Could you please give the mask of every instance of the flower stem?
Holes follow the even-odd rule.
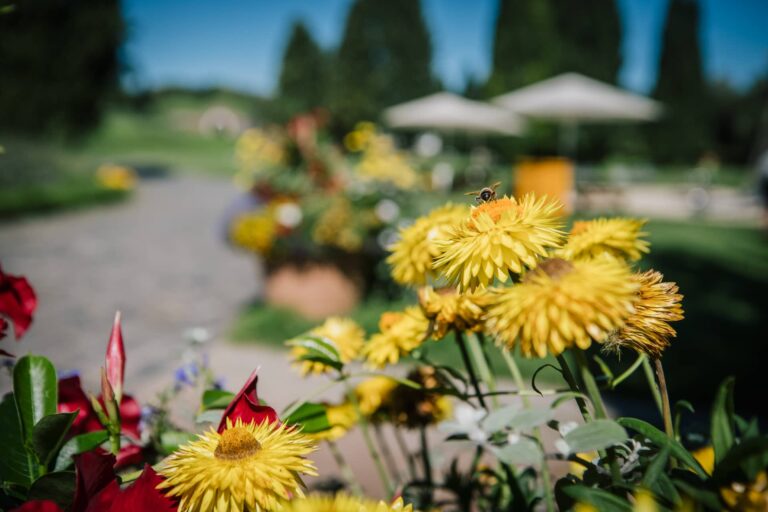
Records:
[[[543,456],[541,469],[542,483],[544,488],[546,507],[547,512],[555,512],[555,504],[548,464]],[[518,366],[512,354],[507,350],[501,350],[502,354],[519,391],[525,391],[525,384]],[[534,429],[534,435],[542,449],[542,453],[545,453],[541,432],[539,426]],[[521,398],[525,407],[530,407],[530,402],[527,396],[521,394]]]
[[[470,359],[465,340],[461,332],[457,328],[454,332],[457,345],[459,346],[463,361],[480,404],[487,412],[488,408],[483,396],[481,388]]]
[[[419,429],[420,434],[421,452],[426,488],[427,489],[424,496],[426,502],[421,505],[431,505],[433,494],[432,496],[433,486],[432,471],[431,462],[429,454],[429,448],[426,430],[426,427],[422,425]]]
[[[408,467],[411,480],[417,480],[416,469],[413,460],[413,456],[410,451],[400,429],[393,426],[393,430],[396,443],[401,451],[402,455],[406,462]]]
[[[381,457],[377,450],[370,433],[369,426],[367,418],[363,415],[360,409],[358,400],[354,391],[345,377],[344,382],[347,392],[348,398],[354,407],[359,420],[360,429],[364,439],[364,441],[376,468],[383,486],[389,497],[393,494],[393,488],[381,459]]]
[[[646,356],[642,362],[645,375],[648,383],[653,395],[656,404],[660,414],[663,416],[663,407],[661,393],[655,378],[653,369],[649,360]]]
[[[654,361],[655,368],[658,379],[660,389],[662,404],[662,412],[665,430],[668,436],[673,440],[675,436],[672,421],[672,417],[669,398],[667,388],[665,376],[662,364],[660,358],[655,358]]]
[[[579,393],[582,392],[563,354],[562,353],[556,356],[563,376],[572,391]],[[576,396],[575,399],[584,420],[589,421],[592,419],[585,400],[580,396]]]
[[[576,348],[574,351],[577,364],[580,370],[581,377],[584,384],[586,392],[593,404],[596,418],[601,419],[607,418],[607,413],[603,402],[602,397],[594,377],[589,369],[588,362],[583,351]]]
[[[387,442],[379,425],[375,423],[373,425],[374,434],[384,460],[386,466],[392,479],[398,481],[399,472],[393,458]]]
[[[495,392],[497,390],[495,378],[491,370],[491,363],[485,345],[485,340],[481,332],[476,335],[470,334],[467,338],[472,357],[477,365],[478,370],[480,374],[480,378],[485,382],[490,392]],[[498,395],[492,394],[491,399],[494,408],[498,408],[499,404]]]
[[[328,440],[327,442],[330,451],[334,459],[338,466],[343,478],[344,478],[354,494],[359,496],[363,496],[363,491],[360,484],[356,478],[353,471],[343,456],[336,443],[333,441]]]

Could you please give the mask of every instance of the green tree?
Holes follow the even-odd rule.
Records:
[[[500,0],[494,33],[492,57],[492,71],[485,88],[488,96],[495,96],[552,76],[555,70],[555,37],[550,2],[543,0]]]
[[[706,84],[703,69],[699,38],[699,6],[697,0],[670,0],[664,30],[656,85],[652,95],[662,102],[665,109],[663,119],[649,127],[651,150],[655,160],[662,162],[691,163],[697,160],[711,144],[711,118]]]
[[[291,114],[303,112],[319,106],[323,106],[326,99],[325,92],[326,62],[322,51],[303,22],[298,21],[294,23],[283,57],[282,66],[279,78],[279,99],[284,109]]]
[[[335,66],[332,99],[332,109],[340,130],[346,130],[359,120],[376,120],[382,109],[393,104],[421,96],[437,90],[437,83],[431,72],[432,49],[428,29],[422,13],[420,1],[411,0],[356,0],[352,5],[346,23]]]
[[[19,132],[36,133],[59,131],[69,134],[78,134],[97,126],[107,100],[117,90],[120,68],[119,49],[124,37],[124,29],[119,0],[31,0],[17,3],[11,11],[0,17],[0,128]]]
[[[615,84],[621,64],[621,26],[619,13],[615,0],[550,0],[554,19],[557,48],[555,73],[578,72],[593,78]]]

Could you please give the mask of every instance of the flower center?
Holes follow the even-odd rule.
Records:
[[[510,198],[506,197],[503,197],[496,200],[489,201],[481,204],[473,209],[471,215],[474,220],[483,213],[485,213],[490,216],[494,223],[498,222],[505,211],[512,210],[519,211],[519,208],[516,202]]]
[[[572,271],[574,267],[572,263],[566,260],[559,258],[549,258],[538,264],[538,265],[534,270],[530,272],[523,278],[523,282],[527,282],[532,278],[543,274],[549,277],[553,280],[558,280]]]
[[[381,315],[379,322],[379,327],[381,332],[385,332],[400,321],[403,315],[399,312],[386,312]]]
[[[222,433],[218,444],[213,455],[217,458],[224,460],[239,460],[247,458],[253,455],[261,449],[261,445],[247,428],[238,426],[227,429]]]
[[[581,234],[581,233],[585,232],[590,225],[590,223],[586,221],[576,221],[573,225],[570,234],[573,235]]]

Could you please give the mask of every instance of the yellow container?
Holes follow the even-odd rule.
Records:
[[[574,180],[574,165],[572,161],[565,158],[553,157],[549,158],[524,158],[516,165],[514,173],[514,195],[519,198],[532,191],[537,196],[546,195],[561,202],[563,206],[563,214],[572,214],[575,195]]]

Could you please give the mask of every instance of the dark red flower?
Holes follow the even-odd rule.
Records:
[[[55,502],[48,500],[36,500],[32,501],[28,501],[21,506],[11,510],[11,512],[64,512]]]
[[[94,429],[87,429],[86,426],[91,418],[96,418],[88,398],[82,389],[79,375],[73,375],[68,377],[60,379],[58,383],[58,393],[59,397],[58,412],[73,412],[79,410],[78,415],[71,426],[70,433],[74,435],[80,434],[92,430],[99,430],[101,427]],[[95,422],[99,423],[97,417]]]
[[[72,512],[83,512],[88,508],[91,501],[104,490],[110,487],[118,488],[114,469],[115,455],[93,451],[75,457],[76,483],[73,504],[71,508]]]
[[[35,293],[26,278],[3,273],[1,266],[0,269],[0,315],[7,317],[13,325],[16,339],[20,339],[29,327],[32,321],[32,317],[37,305],[37,301]],[[0,339],[4,334],[7,324],[6,320],[0,319]]]
[[[237,419],[241,419],[245,423],[254,422],[258,424],[264,421],[265,419],[271,422],[279,421],[278,415],[270,406],[260,405],[256,390],[258,377],[257,376],[257,369],[250,376],[243,387],[226,408],[218,428],[219,433],[226,429],[228,418],[233,424]]]
[[[107,347],[106,356],[106,372],[107,378],[113,389],[118,403],[122,397],[125,365],[125,353],[121,329],[121,315],[119,311],[115,315],[113,326]]]
[[[109,485],[91,501],[85,512],[130,512],[141,511],[164,512],[173,512],[177,510],[177,503],[160,492],[157,487],[164,479],[156,473],[152,467],[147,464],[138,479],[124,490],[120,490],[117,485]]]

